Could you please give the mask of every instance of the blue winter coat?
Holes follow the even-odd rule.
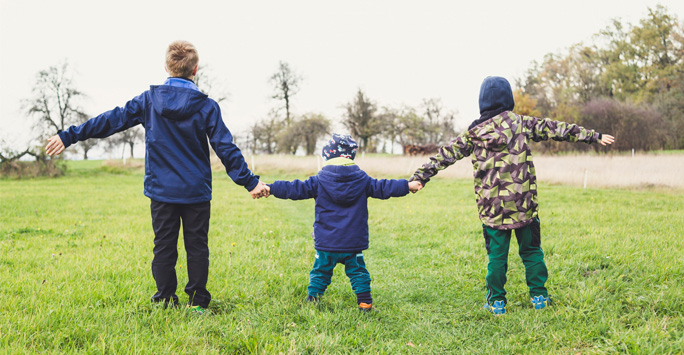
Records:
[[[211,200],[212,186],[212,174],[210,164],[210,155],[207,139],[225,167],[228,174],[235,182],[251,191],[258,183],[258,176],[253,175],[247,166],[239,148],[234,144],[232,135],[223,122],[218,104],[197,89],[191,81],[177,78],[170,78],[165,85],[154,86],[128,102],[122,107],[118,107],[91,119],[79,126],[73,126],[58,134],[66,147],[77,142],[92,138],[103,138],[140,124],[144,126],[146,148],[145,165],[144,194],[155,201],[169,203],[188,204],[204,202]]]
[[[330,252],[355,252],[367,249],[369,243],[367,197],[382,199],[404,196],[409,192],[408,181],[404,179],[397,180],[373,179],[356,165],[344,166],[336,165],[324,166],[320,172],[304,181],[297,180],[291,181],[277,181],[270,185],[270,193],[279,198],[297,200],[315,198],[315,214],[314,229],[315,249]]]

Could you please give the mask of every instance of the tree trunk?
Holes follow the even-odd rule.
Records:
[[[134,157],[134,143],[132,140],[130,143],[129,141],[130,153],[130,158],[133,159]]]

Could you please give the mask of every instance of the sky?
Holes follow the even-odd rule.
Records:
[[[648,14],[648,8],[661,4],[682,20],[684,16],[684,0],[505,1],[356,1],[162,1],[0,0],[0,65],[3,69],[0,81],[0,139],[16,150],[24,150],[31,136],[31,120],[22,110],[22,100],[29,98],[38,72],[67,60],[75,69],[74,86],[87,95],[82,107],[92,116],[122,105],[148,88],[165,81],[164,54],[169,43],[178,39],[188,40],[198,48],[201,66],[205,66],[230,97],[221,104],[223,119],[234,135],[241,135],[279,104],[271,98],[275,90],[268,81],[282,60],[303,77],[299,92],[291,98],[293,114],[321,113],[333,120],[336,131],[342,130],[343,105],[351,101],[359,88],[379,106],[419,105],[424,98],[440,98],[446,109],[458,112],[455,125],[462,128],[479,116],[478,101],[479,86],[487,75],[505,76],[515,86],[515,79],[522,77],[533,61],[542,61],[545,54],[561,52],[577,42],[591,42],[591,37],[616,18],[634,25]]]

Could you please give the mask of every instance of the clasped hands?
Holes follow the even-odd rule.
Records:
[[[270,187],[266,184],[260,181],[254,189],[250,191],[250,193],[253,199],[256,199],[264,197],[268,197],[270,194]]]

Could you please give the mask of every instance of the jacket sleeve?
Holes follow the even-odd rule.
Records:
[[[537,142],[547,140],[550,138],[557,141],[579,142],[592,143],[598,142],[601,138],[601,134],[593,130],[589,130],[578,125],[560,121],[555,121],[548,118],[540,118],[528,116],[521,116],[522,125],[529,138]]]
[[[430,158],[430,161],[426,163],[416,171],[409,181],[419,181],[423,186],[434,176],[440,171],[455,163],[457,161],[466,157],[470,156],[474,148],[472,141],[468,135],[468,130],[457,137],[446,145],[441,147],[436,155]]]
[[[240,150],[233,141],[233,136],[223,121],[218,104],[214,103],[211,110],[208,115],[207,135],[211,145],[224,166],[229,177],[237,184],[244,187],[249,191],[253,190],[259,183],[259,176],[253,174],[250,170]]]
[[[377,179],[371,178],[367,188],[367,196],[379,199],[387,199],[391,197],[401,197],[406,195],[409,193],[408,180],[404,179],[390,180],[392,179]]]
[[[312,176],[304,181],[299,180],[289,181],[276,181],[272,184],[270,184],[270,194],[278,198],[283,199],[300,200],[312,198],[316,198],[318,194],[317,192],[318,188],[318,181],[317,176]]]
[[[64,144],[65,148],[80,141],[86,140],[90,138],[104,138],[142,123],[144,122],[145,99],[144,93],[129,101],[122,107],[118,107],[90,119],[84,123],[78,126],[71,126],[66,130],[58,133],[60,138]]]

